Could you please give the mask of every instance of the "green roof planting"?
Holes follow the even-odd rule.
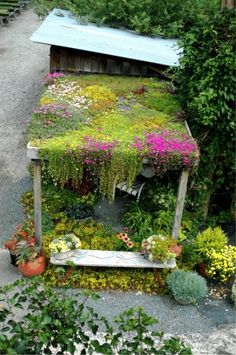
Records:
[[[184,123],[177,118],[180,108],[176,97],[170,93],[171,88],[169,83],[157,81],[156,79],[123,77],[99,75],[65,76],[59,73],[48,75],[45,79],[46,87],[38,106],[34,113],[32,122],[29,129],[29,137],[31,144],[39,148],[41,157],[47,162],[48,171],[54,179],[63,185],[69,182],[76,186],[86,179],[95,182],[101,193],[111,199],[115,179],[117,183],[124,180],[131,184],[142,169],[142,162],[144,158],[148,159],[156,174],[161,174],[170,169],[176,169],[191,168],[196,165],[199,155],[197,144],[187,133]]]

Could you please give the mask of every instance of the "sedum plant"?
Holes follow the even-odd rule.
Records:
[[[35,146],[39,147],[41,158],[46,162],[47,171],[54,182],[62,186],[69,184],[78,189],[80,185],[87,181],[93,182],[94,188],[98,187],[99,192],[111,200],[114,198],[114,185],[125,180],[130,187],[143,168],[143,158],[148,158],[151,165],[157,174],[161,174],[170,169],[194,168],[199,160],[199,154],[197,143],[187,134],[184,126],[176,117],[179,107],[176,98],[167,91],[167,84],[148,78],[132,78],[95,75],[85,76],[76,77],[70,76],[49,78],[46,88],[35,114],[33,125],[29,130],[29,138]],[[72,121],[77,116],[77,127]]]
[[[195,304],[199,299],[207,295],[208,289],[207,291],[207,286],[206,281],[203,277],[194,272],[188,271],[178,270],[174,270],[167,278],[167,284],[170,290],[174,297],[179,303],[183,302],[184,303],[191,303]]]

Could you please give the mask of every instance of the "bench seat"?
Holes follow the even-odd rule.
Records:
[[[59,258],[55,255],[51,256],[50,262],[55,265],[66,265],[71,262],[78,266],[103,267],[107,267],[140,268],[156,268],[154,269],[163,268],[175,268],[176,264],[176,260],[172,260],[165,262],[153,262],[146,259],[139,253],[135,252],[115,251],[91,250],[73,250],[73,256],[67,257],[63,259]]]

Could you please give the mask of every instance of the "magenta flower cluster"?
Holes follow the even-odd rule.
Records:
[[[66,105],[56,104],[45,104],[47,105],[42,105],[37,109],[33,112],[36,116],[36,118],[43,122],[45,127],[49,125],[55,125],[60,122],[61,119],[69,119],[71,118],[73,114],[69,111]]]
[[[117,143],[117,142],[114,141],[110,142],[104,142],[98,141],[95,139],[88,136],[84,136],[83,141],[84,139],[84,143],[81,147],[81,145],[77,146],[80,151],[81,156],[83,160],[83,163],[87,165],[98,166],[105,163],[111,157],[113,149]]]
[[[49,73],[44,77],[45,79],[58,78],[66,76],[64,74],[59,72],[54,72],[56,73]]]
[[[190,168],[194,166],[197,162],[199,158],[199,152],[197,144],[194,139],[190,137],[186,134],[181,134],[175,131],[168,131],[164,130],[160,132],[156,132],[146,133],[143,140],[137,137],[135,138],[135,142],[131,145],[136,148],[143,158],[149,158],[153,167],[157,173],[162,173],[170,169],[181,168]]]
[[[45,85],[53,84],[54,83],[54,79],[60,78],[66,76],[62,73],[57,72],[55,73],[49,73],[46,75],[45,75],[43,80]]]

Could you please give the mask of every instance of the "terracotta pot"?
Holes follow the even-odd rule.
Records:
[[[207,266],[204,262],[200,262],[199,264],[198,262],[197,268],[198,272],[204,277],[209,277],[209,275],[207,271],[206,270]]]
[[[25,276],[28,277],[30,277],[42,274],[45,270],[46,266],[46,259],[44,255],[40,256],[38,256],[35,260],[31,261],[28,261],[24,263],[19,263],[18,266],[19,271]]]

